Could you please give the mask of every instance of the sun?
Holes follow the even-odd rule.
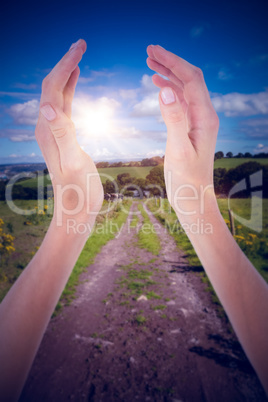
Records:
[[[114,131],[114,117],[116,105],[117,102],[112,99],[109,99],[104,97],[94,101],[87,99],[78,99],[74,102],[73,113],[73,120],[75,124],[78,134],[84,136],[95,137],[107,137],[111,135]]]

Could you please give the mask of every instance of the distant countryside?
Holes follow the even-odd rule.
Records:
[[[96,165],[101,178],[105,193],[114,193],[124,188],[124,196],[159,196],[159,190],[152,188],[152,185],[156,185],[162,189],[161,195],[166,196],[163,169],[164,161],[164,157],[158,157],[147,158],[137,162],[97,162]],[[232,156],[231,151],[224,156],[223,152],[218,151],[215,155],[214,168],[214,184],[216,195],[223,197],[228,195],[231,188],[241,180],[262,169],[263,181],[263,196],[267,198],[268,188],[267,182],[268,170],[268,154],[257,154],[254,157],[249,153]],[[45,198],[52,195],[51,182],[46,168],[44,164],[22,164],[20,165],[0,165],[0,200],[5,200],[5,189],[9,179],[19,173],[25,172],[25,175],[18,180],[13,187],[12,194],[13,199],[36,199],[38,190],[37,185],[38,180],[36,174],[38,171],[39,179],[43,173],[44,195]],[[249,195],[246,190],[237,197],[246,197]],[[149,184],[151,186],[150,190],[146,189]],[[141,189],[138,195],[137,188]]]

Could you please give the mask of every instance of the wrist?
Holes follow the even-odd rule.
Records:
[[[95,223],[96,216],[81,215],[77,216],[73,215],[65,215],[59,219],[54,213],[50,226],[49,231],[66,241],[70,240],[71,242],[74,241],[77,243],[85,243],[92,231]]]
[[[191,224],[201,220],[207,221],[221,213],[220,212],[218,206],[217,200],[215,195],[213,185],[202,186],[202,185],[197,188],[192,186],[181,186],[178,191],[173,193],[173,199],[171,200],[171,204],[181,224],[186,223]]]

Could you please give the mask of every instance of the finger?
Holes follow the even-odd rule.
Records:
[[[184,85],[181,80],[180,80],[168,69],[154,60],[150,58],[147,58],[147,64],[150,69],[166,77],[176,85],[183,89]]]
[[[64,106],[63,110],[66,115],[70,118],[71,118],[72,108],[72,103],[78,79],[80,72],[80,70],[78,65],[72,73],[66,85],[63,93],[64,99]]]
[[[72,73],[75,69],[81,60],[83,55],[86,50],[86,42],[81,39],[72,45],[70,49],[58,63],[43,81],[43,94],[44,98],[52,93],[55,93],[55,91],[63,92],[64,89]],[[48,101],[45,98],[44,101]]]
[[[46,103],[41,105],[40,111],[46,121],[49,128],[57,145],[60,157],[60,161],[61,169],[64,165],[68,165],[70,160],[75,157],[74,153],[79,149],[78,141],[77,143],[75,128],[73,122],[67,117],[63,111],[59,109],[53,108],[50,104]]]
[[[164,67],[175,75],[178,79],[182,81],[185,87],[185,95],[187,103],[189,104],[202,106],[211,109],[212,105],[202,72],[200,69],[192,65],[183,59],[157,45],[158,46],[149,46],[147,49],[148,54],[151,59]]]
[[[159,100],[160,108],[162,116],[167,128],[168,137],[167,142],[167,149],[171,152],[177,154],[183,150],[185,152],[186,149],[191,148],[191,144],[189,139],[188,134],[187,120],[180,101],[177,96],[175,91],[170,87],[165,87],[161,89],[159,96]]]
[[[152,76],[152,79],[153,83],[159,88],[161,89],[168,86],[168,87],[172,88],[175,92],[181,105],[184,112],[185,114],[187,111],[188,106],[187,104],[184,97],[183,93],[183,89],[179,87],[172,82],[163,78],[160,76],[156,74]]]

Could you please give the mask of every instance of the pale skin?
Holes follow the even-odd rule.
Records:
[[[147,63],[150,68],[167,77],[168,81],[154,74],[153,82],[161,89],[159,99],[162,115],[167,127],[168,137],[165,158],[165,176],[167,185],[171,184],[168,197],[181,223],[195,222],[200,216],[213,225],[213,235],[188,235],[227,313],[241,343],[267,392],[268,388],[268,345],[267,341],[268,325],[268,289],[267,285],[236,244],[220,214],[213,190],[213,159],[218,127],[218,118],[213,108],[201,71],[180,58],[158,46],[149,46]],[[82,151],[77,142],[74,126],[71,120],[71,105],[79,73],[78,65],[86,48],[86,43],[81,39],[62,59],[43,82],[39,117],[36,129],[36,137],[52,178],[55,201],[55,208],[52,221],[41,247],[0,305],[0,400],[17,401],[52,313],[77,259],[89,234],[66,234],[66,220],[73,217],[77,222],[88,223],[92,227],[103,200],[102,186],[92,159]],[[205,209],[201,212],[199,200],[193,199],[190,187],[181,188],[186,184],[195,187],[198,195],[205,188]],[[89,200],[86,178],[89,174],[94,174]],[[80,208],[72,216],[66,210],[73,210],[78,203]],[[81,189],[80,195],[73,189],[65,186],[75,185]],[[179,199],[182,195],[192,199],[187,201]],[[184,214],[193,210],[195,214]],[[66,190],[62,196],[64,185]]]
[[[152,76],[154,84],[161,89],[159,97],[160,109],[167,128],[168,134],[165,157],[165,171],[166,185],[169,174],[171,185],[168,194],[169,200],[175,211],[181,223],[194,224],[201,218],[210,223],[213,228],[213,234],[194,234],[189,231],[188,236],[229,318],[241,344],[268,394],[268,344],[267,340],[268,326],[268,286],[235,242],[220,213],[213,189],[213,161],[219,121],[211,102],[207,88],[201,70],[191,65],[184,60],[158,46],[150,46],[146,49],[148,54],[147,65],[153,70],[168,78],[168,81],[157,75]],[[207,188],[204,200],[204,211],[202,211],[200,203],[202,188]],[[192,188],[196,189],[197,199],[193,199],[193,192]],[[189,200],[181,200],[177,197],[186,196]],[[192,215],[184,214],[194,211]],[[181,188],[180,193],[175,191]]]

